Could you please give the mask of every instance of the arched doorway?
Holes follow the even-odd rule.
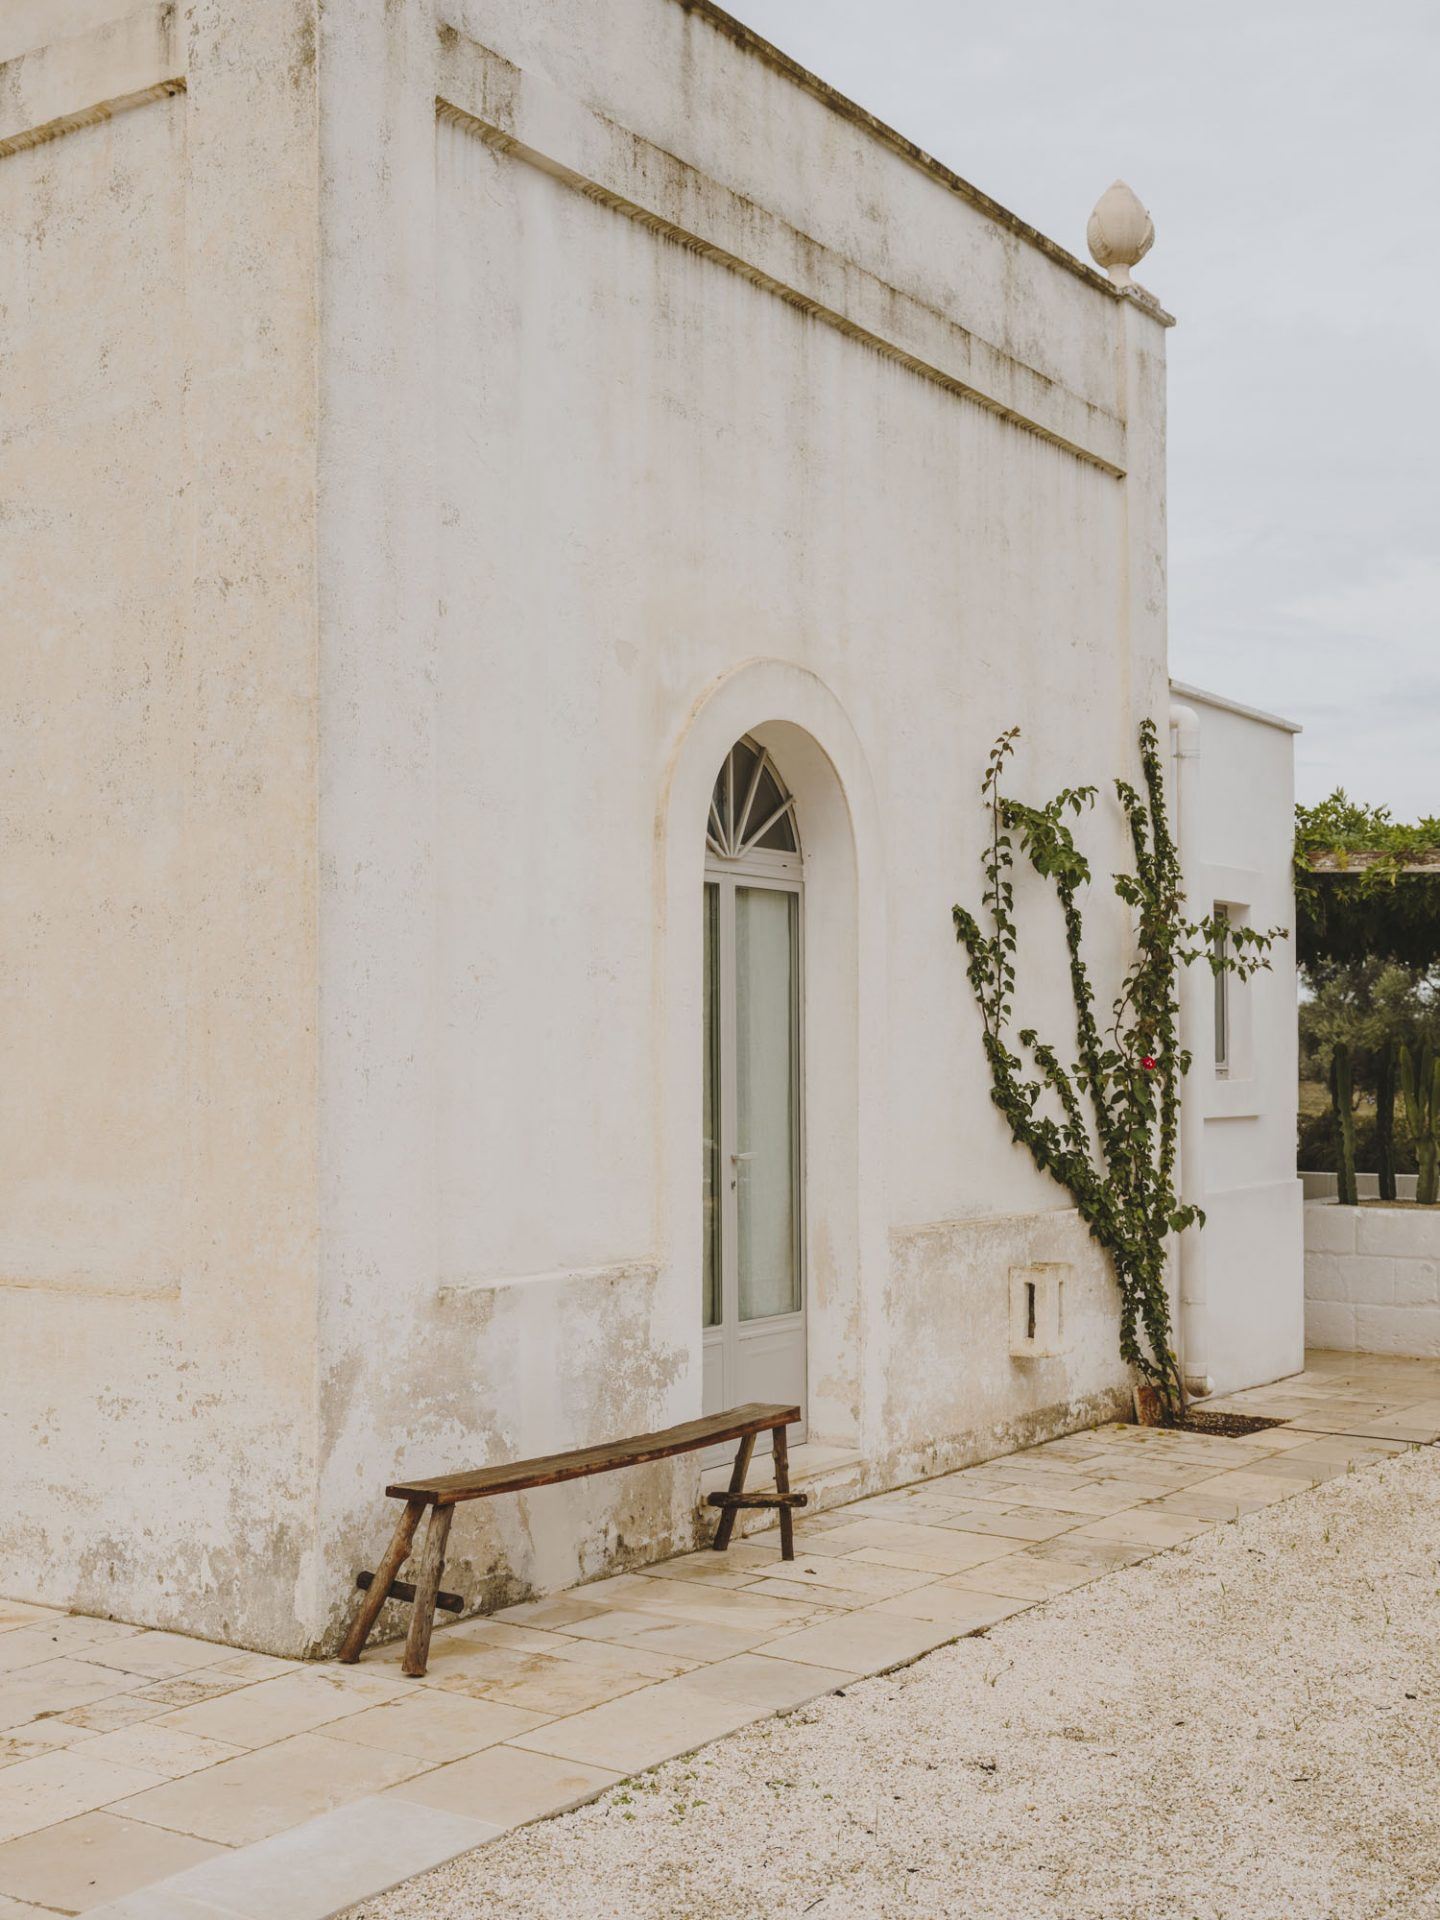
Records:
[[[716,1411],[749,1401],[806,1404],[803,1060],[803,869],[795,803],[767,749],[748,734],[734,743],[716,777],[707,817],[704,886],[702,1313],[705,1411]]]

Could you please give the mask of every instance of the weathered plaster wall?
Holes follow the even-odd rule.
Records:
[[[93,30],[122,21],[136,12],[135,0],[9,0],[0,19],[0,61],[8,63],[17,57],[89,35]],[[108,61],[98,72],[107,80],[114,72]],[[87,48],[84,63],[96,72],[93,55]]]
[[[700,882],[705,798],[724,751],[747,729],[768,741],[797,795],[805,859],[811,1429],[860,1453],[869,1485],[1082,1421],[1122,1392],[1106,1276],[1093,1247],[993,1114],[949,905],[979,892],[978,770],[998,731],[1024,724],[1016,781],[1037,794],[1132,765],[1137,721],[1164,704],[1163,320],[766,55],[711,9],[674,0],[467,0],[439,19],[427,0],[213,0],[126,17],[68,0],[63,35],[0,71],[0,190],[8,199],[7,343],[23,433],[8,455],[20,646],[6,662],[17,850],[3,1085],[5,1458],[1,1553],[12,1590],[295,1652],[331,1638],[385,1525],[380,1489],[395,1473],[545,1450],[693,1414],[699,1403]],[[554,1586],[692,1538],[695,1461],[496,1503],[457,1522],[449,1581],[480,1603]],[[1055,1360],[1012,1362],[1005,1334],[1008,1267],[1042,1257],[1073,1266],[1070,1342]],[[1053,907],[1027,890],[1024,1013],[1063,1037],[1069,1013]],[[1118,966],[1125,920],[1099,888],[1089,923]],[[1121,858],[1119,821],[1100,816],[1097,871]]]
[[[1295,1171],[1295,1098],[1297,1050],[1295,943],[1288,936],[1271,950],[1271,965],[1245,982],[1229,979],[1230,1045],[1227,1071],[1216,1068],[1213,985],[1208,971],[1201,978],[1204,1020],[1192,1044],[1194,1064],[1186,1086],[1186,1115],[1202,1126],[1205,1226],[1200,1237],[1204,1279],[1206,1365],[1218,1392],[1230,1392],[1298,1371],[1304,1364],[1305,1325],[1301,1183]],[[1294,799],[1292,726],[1182,686],[1175,693],[1199,718],[1196,818],[1182,825],[1187,872],[1196,875],[1193,909],[1204,914],[1224,903],[1237,922],[1261,929],[1294,927],[1292,866]]]
[[[316,1109],[314,426],[315,103],[312,0],[186,7],[7,9],[0,81],[0,283],[4,333],[0,540],[9,634],[0,665],[5,894],[0,949],[0,1580],[11,1593],[291,1651],[303,1642],[311,1598],[315,1501]]]
[[[994,1116],[948,908],[979,889],[978,770],[996,732],[1025,724],[1018,779],[1040,791],[1130,765],[1139,715],[1164,703],[1163,325],[1080,267],[1066,265],[742,47],[699,9],[468,0],[433,34],[426,8],[366,1],[321,40],[324,213],[321,467],[324,1281],[321,1346],[324,1534],[333,1626],[387,1524],[378,1491],[399,1471],[540,1451],[689,1416],[699,1409],[699,907],[705,797],[725,748],[747,728],[767,737],[799,799],[806,860],[812,1432],[861,1451],[873,1483],[1079,1421],[1124,1391],[1098,1253]],[[453,1584],[480,1600],[553,1586],[691,1537],[695,1462],[691,1461],[470,1510],[452,1535]],[[1075,1266],[1073,1345],[1054,1362],[1009,1360],[1007,1270],[1044,1246]],[[1036,903],[1025,1009],[1063,1033],[1069,1009],[1049,907]],[[1091,922],[1118,959],[1124,920],[1098,889]],[[1098,822],[1100,870],[1121,857],[1118,821]]]
[[[1018,1215],[959,1219],[893,1232],[884,1314],[892,1336],[881,1419],[886,1478],[897,1483],[952,1464],[968,1462],[1106,1417],[1130,1417],[1131,1379],[1117,1352],[1114,1286],[1107,1263],[1073,1209]],[[1065,1275],[1063,1351],[1050,1359],[1011,1356],[1009,1278],[1012,1269],[1054,1266]]]

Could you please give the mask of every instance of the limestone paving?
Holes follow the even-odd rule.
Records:
[[[436,1630],[429,1673],[418,1682],[399,1675],[400,1644],[371,1649],[357,1667],[289,1661],[17,1602],[0,1601],[0,1917],[56,1912],[117,1920],[320,1920],[524,1823],[571,1808],[632,1774],[987,1627],[1009,1615],[1389,1455],[1440,1439],[1440,1362],[1314,1352],[1301,1375],[1211,1404],[1286,1423],[1239,1439],[1110,1424],[802,1519],[796,1561],[783,1564],[773,1529],[736,1542],[723,1557],[704,1550]]]

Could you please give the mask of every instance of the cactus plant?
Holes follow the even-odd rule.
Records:
[[[1381,1201],[1394,1201],[1397,1197],[1394,1151],[1394,1107],[1397,1088],[1399,1042],[1392,1037],[1385,1044],[1381,1053],[1377,1078],[1376,1103],[1376,1135],[1378,1158],[1378,1191]]]
[[[1337,1200],[1339,1205],[1352,1206],[1358,1204],[1355,1163],[1351,1052],[1347,1042],[1337,1042],[1332,1055],[1330,1082],[1332,1101],[1337,1119],[1339,1143]]]
[[[1415,1148],[1418,1172],[1416,1198],[1420,1204],[1435,1205],[1440,1184],[1440,1062],[1428,1042],[1421,1053],[1418,1069],[1409,1048],[1402,1047],[1400,1054],[1400,1076],[1406,1127]]]

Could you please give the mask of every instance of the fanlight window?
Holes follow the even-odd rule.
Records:
[[[736,743],[727,756],[713,789],[707,826],[707,845],[713,855],[736,860],[756,850],[794,854],[799,852],[794,823],[794,800],[782,783],[767,751],[747,736]]]

